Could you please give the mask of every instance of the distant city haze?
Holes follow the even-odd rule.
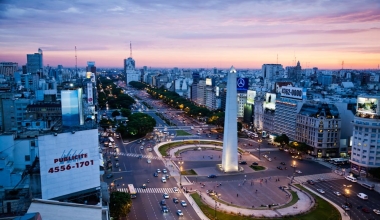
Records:
[[[185,68],[229,68],[232,64],[237,68],[261,68],[262,63],[278,63],[284,66],[294,66],[299,60],[303,68],[317,67],[321,69],[377,69],[380,62],[380,1],[367,0],[359,1],[333,1],[327,0],[305,1],[258,1],[238,0],[224,1],[184,0],[150,1],[142,0],[120,1],[116,0],[102,1],[91,0],[47,2],[42,0],[28,1],[1,1],[0,34],[0,62],[17,62],[20,66],[26,64],[26,54],[37,53],[38,48],[43,49],[44,65],[71,67],[75,66],[75,46],[77,47],[78,67],[84,67],[89,60],[95,61],[98,67],[112,67],[123,68],[123,59],[130,56],[129,45],[132,41],[132,56],[136,61],[136,68],[141,66],[168,68],[176,67]]]

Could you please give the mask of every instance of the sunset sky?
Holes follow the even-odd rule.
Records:
[[[44,65],[71,67],[75,66],[75,56],[74,47],[77,46],[78,66],[82,67],[86,66],[86,61],[94,60],[97,67],[123,67],[123,59],[129,57],[129,43],[132,42],[133,54],[137,67],[147,66],[152,67],[229,68],[232,64],[237,68],[261,68],[261,64],[278,62],[284,66],[294,65],[296,59],[300,61],[302,68],[339,69],[343,60],[346,68],[361,69],[366,68],[377,69],[380,62],[380,0],[374,0],[199,0],[68,0],[12,0],[0,0],[0,62],[18,62],[20,66],[26,64],[26,54],[37,53],[38,47],[44,51]]]

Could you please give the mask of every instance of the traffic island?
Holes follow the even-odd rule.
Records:
[[[266,170],[266,167],[261,166],[257,165],[250,165],[249,167],[256,171],[259,171]]]

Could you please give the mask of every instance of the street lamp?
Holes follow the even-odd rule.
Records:
[[[180,185],[182,189],[182,181],[181,183],[182,177],[182,166],[184,162],[183,161],[179,161],[178,163],[180,166]]]
[[[261,157],[260,149],[261,151],[261,145],[262,139],[260,139],[258,140],[259,144],[259,160],[261,160],[260,156]]]

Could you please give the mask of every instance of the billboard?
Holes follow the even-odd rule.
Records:
[[[286,97],[296,99],[302,100],[303,98],[306,94],[304,94],[304,89],[302,88],[296,87],[285,86],[281,87],[281,97]]]
[[[93,105],[93,87],[92,83],[87,83],[87,100],[89,105]]]
[[[211,86],[212,86],[212,79],[210,78],[206,78],[206,85]]]
[[[264,108],[271,109],[271,110],[275,110],[276,96],[276,94],[274,93],[266,93],[264,105]]]
[[[374,114],[379,115],[379,100],[378,98],[362,97],[359,96],[357,100],[357,111],[361,113],[363,113]]]
[[[56,135],[44,135],[38,137],[39,148],[40,170],[41,179],[42,199],[50,199],[55,198],[73,193],[95,188],[100,186],[100,177],[98,143],[98,129],[91,129],[93,130],[88,130],[65,133],[60,133]]]
[[[256,96],[256,91],[251,90],[247,90],[247,103],[250,104],[254,104],[254,100]]]
[[[240,92],[246,92],[248,89],[249,83],[249,79],[247,78],[237,78],[237,91]]]

